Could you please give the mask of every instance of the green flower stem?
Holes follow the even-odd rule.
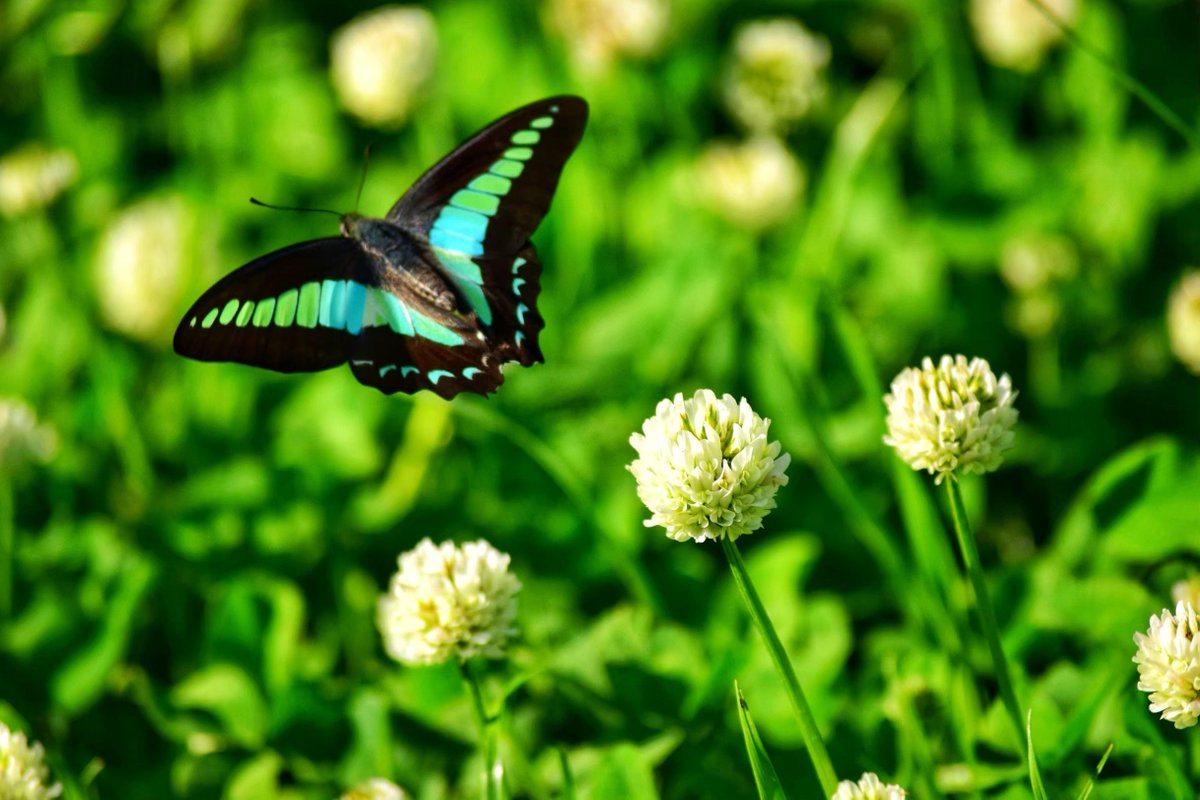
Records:
[[[982,623],[984,633],[991,655],[1001,696],[1013,724],[1018,746],[1025,741],[1025,727],[1020,705],[1015,693],[1007,661],[1000,642],[999,632],[975,541],[968,523],[959,485],[951,475],[944,483],[951,510],[953,522],[962,555],[976,598],[976,604]]]
[[[1200,138],[1192,128],[1162,100],[1142,83],[1123,69],[1108,55],[1086,41],[1070,26],[1041,0],[1028,1],[1077,48],[1105,68],[1121,86],[1140,100],[1154,114],[1177,133],[1194,149],[1200,150]]]
[[[0,474],[0,623],[7,622],[11,617],[13,602],[13,566],[15,555],[15,512],[11,482],[6,475]]]
[[[459,665],[462,676],[469,689],[474,713],[479,726],[483,751],[484,771],[483,780],[485,800],[500,800],[501,794],[502,766],[497,759],[496,719],[487,713],[479,678],[476,671],[471,664],[460,660]]]
[[[720,541],[737,585],[744,599],[751,616],[783,681],[801,727],[801,733],[826,798],[832,796],[837,788],[837,776],[814,718],[785,649],[752,582],[736,544],[723,536]]]

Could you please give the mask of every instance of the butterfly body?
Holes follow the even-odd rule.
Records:
[[[458,306],[455,293],[441,271],[433,251],[427,244],[423,245],[420,237],[384,219],[372,218],[352,213],[343,216],[341,224],[342,235],[355,241],[364,251],[374,270],[372,274],[381,287],[398,294],[414,293],[445,311],[454,311]]]
[[[563,96],[532,103],[492,123],[427,171],[382,219],[353,213],[342,216],[341,236],[303,242],[260,257],[222,279],[197,300],[176,331],[175,350],[182,355],[205,361],[234,361],[284,372],[323,370],[348,361],[357,380],[387,393],[430,389],[446,399],[466,390],[486,395],[502,382],[501,364],[512,361],[525,365],[543,361],[537,340],[544,323],[536,308],[541,266],[530,237],[547,210],[564,163],[582,136],[588,108],[581,98]]]

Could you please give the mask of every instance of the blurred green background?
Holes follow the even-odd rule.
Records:
[[[964,484],[1049,783],[1075,792],[1110,740],[1117,745],[1093,797],[1195,797],[1197,741],[1152,718],[1135,686],[1132,639],[1200,557],[1200,382],[1173,352],[1165,314],[1173,285],[1200,257],[1200,152],[1128,94],[1114,73],[1057,34],[1027,2],[600,0],[430,2],[422,11],[366,18],[373,5],[251,0],[10,0],[0,7],[0,396],[28,404],[39,419],[0,438],[0,718],[43,742],[66,797],[329,798],[371,775],[388,776],[418,797],[477,797],[475,730],[455,668],[402,669],[386,660],[374,625],[374,605],[401,553],[422,538],[485,539],[512,555],[522,590],[519,646],[491,671],[493,692],[509,692],[504,754],[514,797],[559,797],[565,753],[582,797],[750,797],[754,791],[732,700],[736,676],[792,796],[818,795],[795,725],[715,546],[677,544],[642,526],[627,439],[661,398],[703,387],[747,397],[795,459],[777,511],[741,546],[794,659],[843,778],[871,770],[905,783],[916,796],[1026,797],[1022,755],[1005,731],[983,649],[949,650],[937,623],[906,611],[905,580],[931,584],[949,619],[968,619],[931,481],[904,468],[881,446],[884,387],[901,368],[947,352],[985,357],[1019,389],[1017,447],[1000,473]],[[523,103],[558,92],[584,95],[592,118],[536,239],[543,263],[544,366],[510,369],[494,397],[381,396],[343,369],[290,377],[239,366],[185,362],[170,350],[172,328],[202,289],[256,254],[337,230],[329,217],[264,211],[246,199],[351,210],[367,144],[374,146],[359,210],[380,216],[415,177],[474,130]],[[1083,40],[1156,93],[1194,132],[1200,113],[1200,12],[1191,0],[1054,2]]]

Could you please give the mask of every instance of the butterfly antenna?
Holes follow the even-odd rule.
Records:
[[[371,146],[369,143],[364,150],[364,156],[363,167],[357,192],[354,208],[357,213],[358,207],[365,184],[371,152]]]
[[[325,209],[305,207],[293,207],[281,206],[267,203],[251,197],[250,202],[256,205],[274,210],[325,213],[341,217],[343,215],[336,211]]]

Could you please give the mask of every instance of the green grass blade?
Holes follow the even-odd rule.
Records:
[[[1095,777],[1099,776],[1114,748],[1114,744],[1110,742],[1097,765],[1095,771]],[[1094,782],[1093,778],[1089,777],[1084,787],[1079,794],[1078,800],[1088,800],[1094,787]]]
[[[1041,0],[1029,0],[1047,20],[1061,31],[1064,37],[1073,46],[1090,57],[1106,69],[1120,85],[1141,101],[1148,109],[1169,127],[1174,130],[1194,149],[1200,150],[1200,136],[1193,130],[1155,94],[1139,81],[1118,66],[1111,57],[1094,47],[1082,38]]]
[[[1026,733],[1027,761],[1031,786],[1035,800],[1049,800],[1045,789],[1038,765],[1033,743],[1032,730],[1032,710],[1026,716]]]
[[[780,800],[786,797],[770,758],[764,747],[739,686],[735,680],[734,685],[739,720],[744,737],[748,755],[758,791],[758,796],[763,800]]]

